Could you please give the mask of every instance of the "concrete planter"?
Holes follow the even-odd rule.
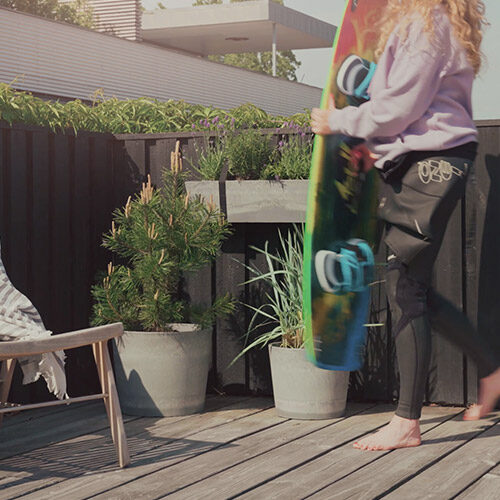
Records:
[[[243,181],[226,181],[222,183],[215,181],[190,181],[185,184],[189,194],[200,194],[208,199],[212,196],[215,203],[227,213],[228,221],[232,223],[297,223],[305,221],[307,198],[308,180],[285,180],[279,181],[257,180],[247,180]]]
[[[113,344],[114,354],[114,365],[118,392],[122,410],[125,414],[145,416],[169,416],[186,415],[199,412],[204,409],[208,372],[210,367],[212,342],[210,329],[198,330],[196,325],[188,324],[174,324],[172,332],[127,332]]]
[[[220,208],[220,195],[219,197],[220,190],[219,185],[219,181],[211,181],[203,180],[201,181],[186,181],[185,185],[188,193],[192,196],[197,195],[201,195],[207,202],[211,197],[216,205],[216,206]]]
[[[342,416],[345,411],[349,376],[349,372],[324,370],[315,366],[307,360],[303,349],[282,348],[275,344],[271,344],[269,350],[273,390],[276,409],[279,416],[287,418],[302,419],[327,419]]]

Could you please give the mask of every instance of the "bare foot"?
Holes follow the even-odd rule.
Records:
[[[481,379],[480,381],[479,400],[477,405],[473,405],[465,411],[463,419],[466,420],[477,420],[485,416],[492,411],[496,403],[500,397],[500,367],[497,370],[488,376]]]
[[[355,442],[353,446],[358,449],[369,450],[389,450],[398,448],[411,447],[417,446],[421,444],[419,419],[407,419],[394,415],[390,422],[377,432]]]

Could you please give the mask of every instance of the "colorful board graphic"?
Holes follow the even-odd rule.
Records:
[[[369,306],[370,294],[368,287],[339,287],[338,292],[326,291],[321,285],[315,267],[315,261],[319,251],[329,250],[339,255],[351,253],[344,250],[353,238],[360,239],[372,246],[376,239],[377,175],[373,170],[366,174],[358,173],[351,161],[351,149],[360,144],[361,140],[340,135],[316,136],[309,185],[304,250],[304,301],[305,345],[307,357],[319,367],[336,370],[357,370],[362,366],[361,353],[366,333],[365,325]],[[334,56],[327,83],[322,96],[321,107],[327,109],[330,94],[334,96],[336,108],[361,104],[367,96],[366,89],[375,69],[374,56],[378,38],[377,22],[388,0],[347,0],[342,24],[337,32],[333,48]]]

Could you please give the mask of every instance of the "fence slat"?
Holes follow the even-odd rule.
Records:
[[[71,330],[71,287],[72,248],[71,241],[71,198],[70,183],[71,175],[70,171],[73,167],[74,153],[69,136],[57,134],[55,138],[52,170],[51,203],[51,239],[51,248],[53,268],[53,296],[51,322],[53,331],[58,333]]]
[[[157,186],[161,185],[162,177],[162,172],[164,168],[170,166],[170,153],[173,149],[170,144],[170,140],[160,139],[155,141],[149,141],[148,145],[149,149],[149,170],[151,175],[152,183]]]
[[[9,178],[8,193],[4,193],[8,199],[8,228],[9,234],[6,243],[8,267],[7,268],[10,278],[16,288],[22,293],[27,294],[27,271],[28,257],[27,253],[28,241],[28,192],[27,188],[28,180],[27,150],[30,146],[28,142],[28,134],[19,130],[13,130],[11,136],[11,157]]]
[[[191,304],[202,306],[210,306],[212,303],[212,266],[208,265],[198,271],[186,273],[184,277],[184,288],[187,294],[187,298]],[[216,360],[217,347],[215,333],[212,328],[212,362],[210,368],[207,384],[210,390],[218,386],[217,377],[218,370]]]
[[[480,167],[477,162],[469,176],[469,180],[466,188],[464,226],[465,278],[465,302],[464,306],[467,314],[472,323],[477,327],[478,302],[479,265],[478,258],[478,201],[479,192],[477,182],[478,175],[477,171]],[[478,369],[476,365],[470,357],[466,356],[465,365],[466,370],[465,375],[465,404],[477,402],[478,396]],[[478,154],[480,159],[482,154]]]
[[[141,184],[149,173],[149,165],[146,165],[146,140],[126,140],[124,143],[125,150],[129,176],[136,179]]]
[[[48,319],[51,311],[52,291],[52,284],[50,250],[50,172],[49,168],[50,140],[50,131],[38,131],[33,133],[33,148],[36,155],[33,171],[33,191],[32,218],[33,224],[32,251],[33,286],[33,295],[31,299],[43,319]]]
[[[244,346],[246,308],[238,303],[235,313],[226,319],[219,319],[216,324],[217,342],[217,365],[219,377],[219,382],[223,390],[228,393],[241,393],[246,391],[247,386],[246,375],[245,356],[242,357],[229,368],[231,361],[240,353]],[[222,254],[218,259],[215,266],[216,274],[216,294],[220,296],[229,293],[240,302],[246,301],[244,283],[246,279],[245,262],[246,244],[245,225],[235,225],[233,235],[223,243]]]
[[[88,135],[76,137],[75,146],[75,162],[72,183],[73,212],[72,214],[73,258],[74,265],[72,271],[74,292],[72,298],[73,322],[72,329],[82,329],[88,326],[90,310],[90,288],[92,281],[90,266],[91,247],[90,224],[90,208],[92,203],[89,166],[89,139]]]
[[[3,193],[6,202],[4,206],[4,216],[6,233],[2,243],[5,268],[12,283],[21,293],[27,295],[28,284],[27,280],[28,276],[28,226],[32,225],[28,223],[28,192],[26,188],[28,183],[28,162],[29,134],[22,130],[12,130],[8,139],[8,163],[3,167],[7,168]],[[36,393],[35,387],[21,386],[22,375],[20,370],[16,369],[13,381],[12,399],[16,401],[29,401]]]
[[[440,335],[433,334],[433,348],[428,386],[428,399],[432,402],[445,402],[455,404],[462,404],[464,399],[463,382],[463,354],[461,350]],[[462,274],[463,270],[462,255],[462,205],[460,202],[451,217],[435,267],[435,276],[434,285],[437,291],[444,296],[460,309],[463,308]]]

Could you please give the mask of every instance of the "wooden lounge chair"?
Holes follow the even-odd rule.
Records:
[[[2,367],[0,371],[0,425],[4,413],[88,401],[103,398],[109,419],[112,437],[116,450],[120,467],[124,467],[130,463],[128,448],[119,400],[116,389],[107,343],[110,338],[120,337],[123,333],[123,327],[121,323],[107,325],[56,335],[41,340],[31,341],[10,341],[0,342],[0,361],[2,361]],[[20,405],[7,403],[7,401],[14,371],[16,359],[32,355],[71,349],[91,344],[103,393],[47,402]]]

